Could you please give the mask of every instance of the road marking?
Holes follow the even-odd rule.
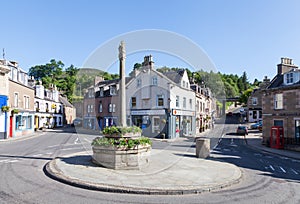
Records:
[[[37,154],[33,155],[30,156],[34,157],[38,157],[43,155],[45,154]]]
[[[232,151],[229,149],[223,149],[223,151]]]
[[[254,156],[262,156],[262,154],[256,153],[254,153]]]
[[[286,160],[290,158],[284,157],[280,157],[280,158]]]
[[[283,167],[278,167],[285,173],[286,173],[285,169],[281,168]]]
[[[298,172],[291,168],[291,172],[292,170],[294,174],[295,173],[297,176],[298,174]]]
[[[231,143],[229,144],[235,144],[233,142],[233,138],[231,138]]]
[[[267,158],[272,159],[274,157],[270,156],[264,156]]]
[[[79,139],[79,138],[77,137],[74,143],[75,144],[79,144],[77,143]]]
[[[300,162],[299,160],[294,160],[293,158],[292,162]]]
[[[274,172],[275,170],[272,165],[269,165],[270,169],[271,168]]]

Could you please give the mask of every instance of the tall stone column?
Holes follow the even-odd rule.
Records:
[[[122,40],[119,46],[119,62],[120,66],[119,71],[120,78],[119,87],[119,93],[120,105],[119,103],[120,110],[119,115],[120,113],[119,120],[120,124],[118,125],[125,127],[126,125],[126,102],[125,83],[125,58],[126,60],[125,44]]]

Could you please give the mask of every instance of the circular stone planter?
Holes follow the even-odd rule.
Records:
[[[145,165],[149,163],[150,154],[151,150],[151,145],[138,145],[131,149],[121,148],[113,146],[97,145],[96,145],[92,147],[93,151],[92,161],[96,164],[104,167],[118,170],[122,169],[126,170],[135,169],[140,169],[140,167]]]

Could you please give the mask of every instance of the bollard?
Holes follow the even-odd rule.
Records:
[[[196,157],[199,158],[206,158],[210,156],[210,139],[206,138],[198,138],[196,141]]]

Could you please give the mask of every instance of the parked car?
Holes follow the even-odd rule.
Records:
[[[248,128],[249,127],[240,125],[237,127],[236,134],[239,135],[248,135]]]
[[[75,119],[74,120],[72,126],[81,127],[82,126],[83,120],[81,118],[77,118]]]
[[[258,121],[258,122],[251,125],[250,128],[253,129],[259,129],[260,126],[262,126],[262,121]]]
[[[233,113],[231,112],[229,112],[225,115],[229,116],[233,116]]]

